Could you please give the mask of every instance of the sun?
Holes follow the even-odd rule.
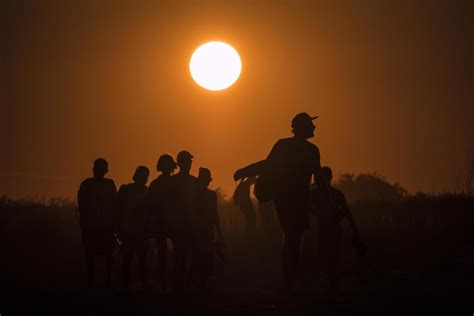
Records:
[[[231,46],[225,42],[213,41],[202,45],[195,50],[190,60],[189,67],[191,75],[195,82],[200,86],[206,89],[214,91],[222,90],[227,88],[234,84],[240,76],[242,65],[240,57],[237,51]]]

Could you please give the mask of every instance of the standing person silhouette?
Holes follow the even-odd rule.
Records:
[[[105,255],[106,261],[106,285],[110,287],[113,258],[113,249],[117,224],[116,221],[117,194],[115,184],[113,180],[105,178],[105,175],[108,171],[108,164],[106,160],[99,158],[94,161],[93,170],[93,177],[85,180],[81,183],[77,196],[78,202],[78,210],[80,217],[81,238],[85,251],[88,280],[88,287],[92,286],[94,278],[94,260],[97,255]]]
[[[255,184],[257,177],[253,176],[244,179],[240,181],[234,192],[233,197],[233,203],[240,208],[246,222],[246,232],[254,232],[256,229],[256,216],[255,209],[250,196],[250,190],[251,186]]]
[[[169,219],[172,201],[171,198],[171,187],[172,173],[176,170],[177,165],[173,157],[169,154],[165,154],[160,156],[157,163],[156,170],[162,173],[150,183],[147,200],[149,211],[147,222],[147,235],[155,240],[158,254],[158,265],[159,277],[162,290],[166,292],[167,286],[166,272],[167,264],[167,238],[170,237],[169,226]]]
[[[274,145],[267,159],[236,171],[234,175],[235,180],[248,176],[259,174],[261,175],[264,170],[273,177],[269,184],[273,187],[272,192],[276,212],[283,231],[283,240],[281,250],[281,262],[285,289],[292,293],[297,274],[300,258],[300,251],[303,232],[309,228],[310,188],[310,183],[313,176],[318,184],[329,196],[329,190],[321,174],[320,155],[318,147],[307,140],[314,137],[315,126],[312,121],[318,117],[312,117],[304,112],[296,115],[291,122],[293,137],[281,139]]]
[[[172,177],[172,194],[169,195],[173,200],[173,211],[170,215],[170,229],[173,242],[173,246],[175,273],[175,291],[183,291],[187,282],[187,267],[190,257],[193,233],[193,223],[195,214],[197,193],[197,178],[190,174],[193,156],[187,151],[180,151],[177,156],[177,163],[179,167],[179,172]]]
[[[318,251],[321,268],[328,275],[329,281],[329,295],[335,295],[339,294],[341,277],[340,272],[341,250],[342,234],[343,230],[340,222],[346,217],[352,230],[352,243],[359,255],[364,255],[367,247],[361,242],[358,230],[353,217],[343,193],[332,186],[331,183],[333,177],[332,170],[326,166],[321,169],[323,177],[329,186],[333,203],[335,207],[332,206],[330,202],[320,189],[316,188],[311,191],[312,205],[317,217]]]
[[[122,248],[124,254],[122,267],[124,276],[124,286],[129,289],[131,274],[131,267],[134,255],[137,254],[139,262],[141,282],[143,288],[145,288],[147,280],[146,261],[146,254],[147,246],[145,232],[145,222],[147,210],[145,202],[147,191],[146,185],[149,175],[149,169],[144,166],[139,166],[136,170],[133,176],[133,183],[126,184],[121,186],[118,192],[118,198],[120,214],[119,223],[119,237],[123,243]]]
[[[208,188],[212,180],[210,169],[200,167],[197,181],[198,181],[196,208],[196,214],[194,224],[194,231],[192,255],[192,274],[196,274],[199,289],[204,290],[212,290],[212,279],[214,275],[214,254],[217,247],[224,247],[218,212],[217,203],[217,196],[216,192]]]

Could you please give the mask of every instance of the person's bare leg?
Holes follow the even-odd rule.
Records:
[[[86,258],[86,266],[87,274],[88,280],[87,278],[88,284],[86,285],[90,288],[92,287],[94,278],[94,272],[95,268],[94,261],[94,256],[90,251],[86,250],[85,252]]]
[[[165,236],[164,236],[157,238],[157,242],[158,256],[159,272],[160,284],[163,291],[166,291],[167,287],[166,273],[167,269],[167,240]]]
[[[187,265],[190,253],[190,248],[191,240],[188,236],[184,236],[179,238],[176,249],[176,265],[175,272],[176,270],[175,286],[176,290],[181,291],[185,290],[188,280]]]
[[[148,245],[146,240],[137,240],[137,242],[136,249],[139,262],[140,276],[141,280],[141,284],[144,289],[150,287],[150,284],[148,278],[148,271],[146,261],[147,257],[147,247]]]
[[[124,241],[123,248],[123,259],[122,268],[124,280],[124,284],[125,288],[129,288],[130,284],[131,272],[131,268],[133,256],[133,253],[129,244],[129,241]]]
[[[292,249],[293,249],[292,258],[292,274],[293,282],[297,281],[298,277],[299,268],[301,259],[302,239],[302,233],[300,232],[296,232],[294,238],[294,243]]]
[[[174,282],[174,291],[182,291],[184,288],[184,282],[185,262],[184,255],[183,242],[181,238],[175,238],[173,242],[173,257],[174,273],[175,277]]]
[[[328,267],[329,287],[329,294],[336,297],[340,295],[341,287],[341,251],[340,246],[341,248],[342,234],[342,229],[339,225],[334,227],[336,233],[332,236],[333,248],[330,254],[330,266]]]
[[[298,232],[285,232],[283,237],[282,250],[282,269],[284,277],[285,286],[288,291],[292,291],[293,284],[296,279],[297,272],[300,260],[301,250],[301,240],[302,234]]]
[[[292,280],[291,282],[290,261],[289,263],[290,257],[290,251],[289,238],[288,234],[284,231],[281,249],[281,262],[282,272],[283,276],[284,286],[287,291],[291,290],[291,286]]]
[[[111,280],[113,261],[113,255],[112,251],[107,251],[105,258],[106,268],[106,287],[110,287],[111,285]]]

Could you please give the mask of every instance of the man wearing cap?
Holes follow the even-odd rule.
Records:
[[[266,160],[238,170],[234,175],[235,180],[257,173],[261,175],[262,170],[270,171],[271,177],[271,185],[275,187],[273,191],[273,198],[276,212],[283,231],[283,237],[281,257],[281,261],[285,287],[288,291],[292,291],[299,263],[302,237],[304,231],[309,228],[310,190],[310,185],[313,175],[320,188],[325,188],[325,192],[329,192],[321,174],[320,155],[318,147],[307,140],[314,137],[315,126],[312,121],[318,117],[312,117],[306,113],[299,113],[293,119],[291,124],[293,137],[281,139],[274,145]]]
[[[174,261],[176,278],[175,279],[175,289],[179,291],[184,289],[187,279],[186,265],[190,257],[193,231],[193,224],[195,213],[197,193],[197,178],[190,174],[193,156],[189,152],[184,150],[178,153],[177,158],[177,163],[179,167],[179,172],[172,177],[172,193],[170,197],[173,201],[173,213],[170,217],[170,231],[173,242]]]

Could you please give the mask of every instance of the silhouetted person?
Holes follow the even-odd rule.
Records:
[[[173,192],[170,196],[173,200],[174,205],[172,214],[170,214],[170,231],[173,242],[173,252],[175,271],[175,290],[179,291],[183,290],[187,281],[187,265],[189,261],[193,234],[193,223],[195,215],[197,188],[197,178],[190,174],[193,156],[187,151],[180,151],[177,156],[177,163],[179,167],[179,172],[172,177],[172,188]]]
[[[256,227],[256,214],[252,200],[250,194],[250,190],[251,186],[255,184],[257,177],[253,176],[244,179],[240,181],[237,187],[234,192],[233,197],[233,201],[236,206],[238,206],[244,216],[246,224],[245,230],[248,232],[255,231]]]
[[[147,191],[146,185],[149,175],[149,169],[144,166],[139,166],[136,170],[133,176],[133,183],[126,184],[121,186],[118,192],[118,199],[120,212],[119,229],[119,238],[122,240],[124,284],[127,289],[130,285],[131,267],[133,258],[136,253],[139,261],[140,274],[142,287],[146,286],[147,275],[146,266],[146,252],[147,246],[145,232],[145,222],[147,210],[145,202]]]
[[[283,231],[282,253],[281,260],[285,284],[288,291],[292,291],[293,283],[296,278],[300,257],[300,251],[303,232],[309,227],[309,220],[308,215],[310,207],[310,183],[313,175],[320,186],[328,194],[328,187],[321,175],[320,156],[318,147],[306,140],[313,137],[315,128],[313,121],[316,117],[311,117],[306,113],[299,113],[293,118],[291,126],[294,136],[289,138],[281,139],[274,145],[267,159],[236,171],[233,179],[240,179],[244,177],[259,174],[259,181],[263,181],[267,177],[267,185],[272,188],[271,193],[277,215]],[[258,196],[256,187],[254,193]],[[260,179],[263,173],[265,178]]]
[[[194,229],[192,257],[192,276],[197,277],[198,287],[202,290],[208,290],[212,288],[211,279],[214,275],[214,255],[216,247],[223,247],[223,241],[219,218],[217,210],[217,195],[215,191],[207,189],[212,180],[210,169],[204,168],[199,169],[196,206],[196,213],[194,225]]]
[[[167,265],[167,238],[171,236],[168,225],[170,214],[173,211],[172,206],[171,185],[172,175],[178,166],[170,154],[165,154],[160,156],[156,166],[157,171],[161,173],[156,179],[151,182],[148,193],[148,203],[149,211],[147,223],[147,235],[155,240],[158,254],[158,266],[160,283],[163,291],[167,289],[166,269]]]
[[[359,237],[359,233],[343,193],[331,186],[332,174],[332,170],[328,167],[323,167],[321,170],[324,178],[329,185],[333,206],[325,194],[317,188],[311,191],[313,204],[317,219],[318,246],[320,263],[323,271],[328,274],[330,285],[329,289],[331,294],[336,294],[339,292],[340,280],[340,264],[342,233],[341,221],[346,217],[353,232],[353,243],[360,255],[365,254],[365,245],[362,244]]]
[[[80,186],[77,197],[78,201],[78,209],[80,216],[80,224],[82,241],[85,251],[89,286],[91,286],[94,278],[94,257],[98,255],[105,255],[106,261],[106,282],[108,287],[110,284],[113,259],[113,248],[115,241],[115,237],[117,222],[116,213],[117,199],[116,187],[113,180],[104,177],[108,170],[108,164],[106,160],[99,158],[94,161],[93,172],[94,176],[83,181]]]

